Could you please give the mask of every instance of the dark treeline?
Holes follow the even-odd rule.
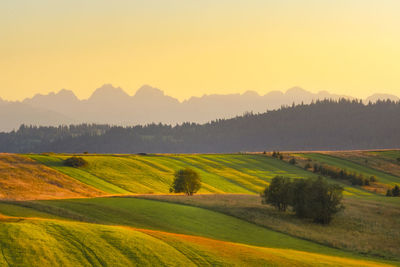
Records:
[[[342,100],[338,101],[326,100],[320,101],[307,105],[295,105],[260,114],[247,114],[230,119],[221,119],[205,124],[185,123],[175,126],[159,124],[153,124],[142,126],[124,127],[105,125],[88,124],[54,127],[21,126],[19,130],[8,133],[0,133],[0,152],[63,152],[78,153],[86,151],[93,153],[190,153],[195,152],[199,153],[277,150],[323,150],[358,149],[400,148],[400,102],[380,101],[374,104],[364,104],[359,101]]]

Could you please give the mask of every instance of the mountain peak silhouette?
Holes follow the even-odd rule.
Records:
[[[129,96],[123,89],[119,87],[115,87],[111,84],[104,84],[104,85],[96,89],[93,93],[88,100],[91,101],[97,101],[106,102],[109,100],[115,99],[116,98],[120,98],[129,97]]]
[[[220,118],[230,118],[248,112],[258,113],[276,109],[282,106],[302,103],[307,104],[314,100],[321,99],[336,99],[343,98],[352,99],[354,97],[332,94],[327,91],[322,91],[314,93],[297,86],[289,89],[285,92],[279,91],[272,91],[264,95],[249,90],[241,94],[213,94],[190,98],[181,102],[177,99],[167,95],[160,89],[147,85],[141,86],[132,96],[122,89],[111,84],[105,84],[95,90],[87,100],[79,100],[73,92],[65,89],[45,95],[38,94],[21,102],[16,102],[0,100],[3,118],[0,117],[0,131],[7,131],[19,127],[18,123],[49,125],[75,123],[106,123],[116,125],[130,125],[154,123],[160,123],[173,124],[187,122],[205,123]],[[378,99],[385,99],[400,100],[395,95],[375,94],[368,98],[366,103],[370,101],[374,102]],[[24,116],[21,110],[25,110]]]
[[[160,97],[165,96],[165,92],[157,88],[153,87],[149,85],[143,85],[137,90],[134,96],[136,98],[145,98]]]

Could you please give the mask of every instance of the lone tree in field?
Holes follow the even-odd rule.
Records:
[[[197,172],[192,169],[188,168],[187,168],[176,171],[174,179],[172,186],[171,184],[170,192],[181,193],[185,193],[185,194],[190,196],[197,192],[201,187],[201,180]]]
[[[86,160],[81,157],[74,156],[69,158],[68,157],[65,161],[64,159],[64,165],[66,166],[78,168],[76,167],[82,167],[87,165],[89,163]]]

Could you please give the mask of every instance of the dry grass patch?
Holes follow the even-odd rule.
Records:
[[[45,199],[87,197],[92,197],[105,194],[99,190],[84,184],[74,179],[46,166],[26,157],[13,154],[0,154],[0,199],[7,200],[24,200]]]

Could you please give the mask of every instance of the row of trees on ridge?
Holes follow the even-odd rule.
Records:
[[[363,174],[354,172],[349,172],[346,170],[331,166],[318,164],[316,163],[313,167],[313,172],[316,173],[320,174],[324,176],[327,176],[334,179],[338,179],[350,181],[352,185],[370,185],[370,183],[377,182],[377,178],[375,176],[365,177]]]

